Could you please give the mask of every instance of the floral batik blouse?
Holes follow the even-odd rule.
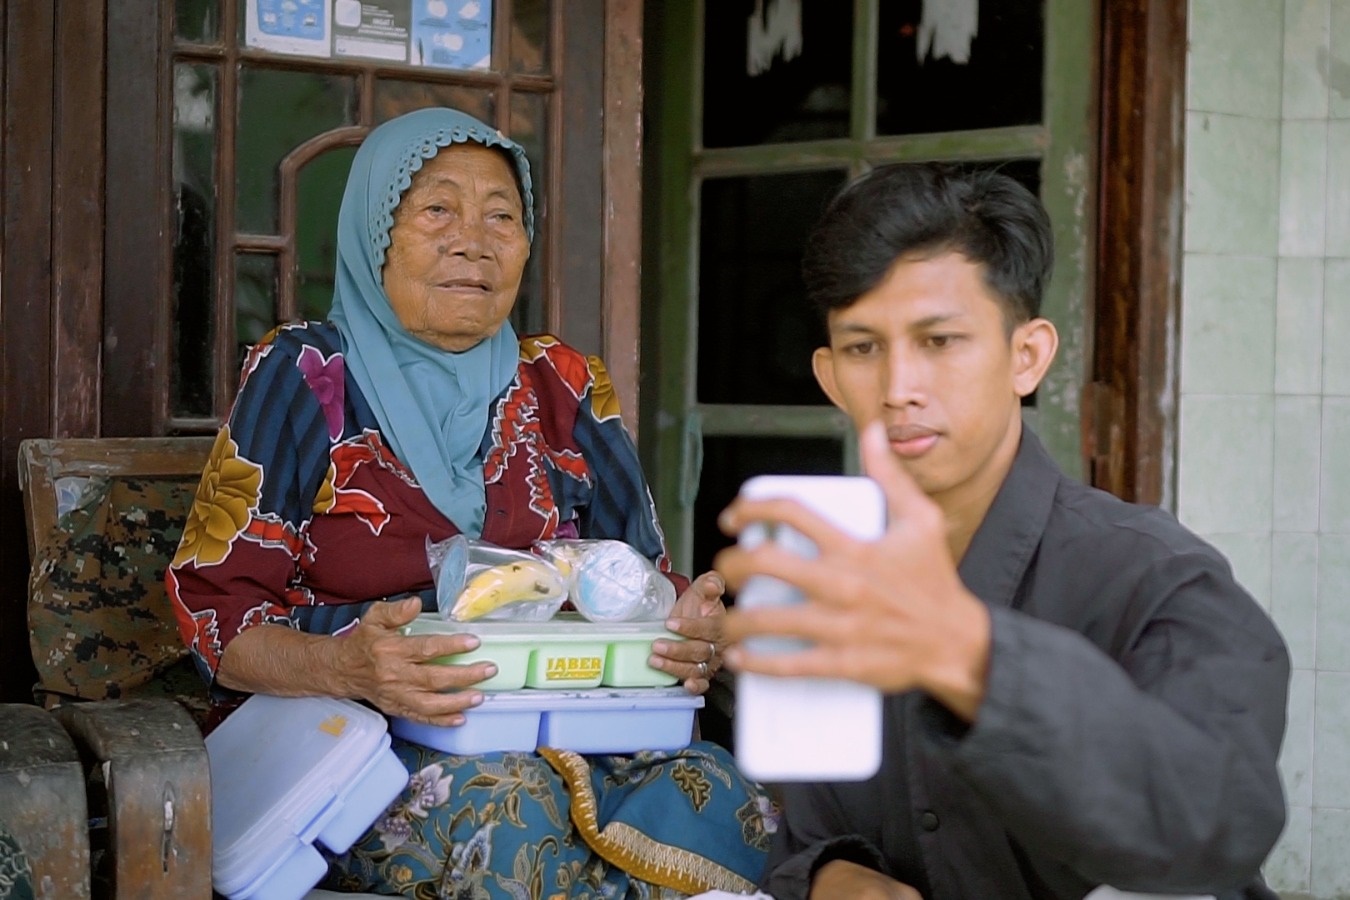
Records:
[[[224,647],[243,630],[264,623],[277,623],[316,633],[336,633],[357,619],[368,602],[428,591],[433,586],[425,544],[455,535],[458,527],[438,511],[383,438],[373,412],[346,371],[339,333],[331,323],[284,325],[250,351],[232,413],[218,434],[166,582],[181,634],[203,675],[213,680]],[[547,335],[521,338],[517,376],[491,405],[481,448],[487,509],[481,539],[503,547],[526,548],[535,540],[562,537],[614,538],[631,544],[669,574],[664,541],[632,441],[621,420],[613,386],[602,362]],[[673,574],[679,590],[687,583]]]

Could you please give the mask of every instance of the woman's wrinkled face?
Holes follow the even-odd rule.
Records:
[[[513,309],[529,252],[521,198],[510,163],[503,153],[475,143],[452,144],[424,163],[394,211],[394,220],[382,275],[384,287],[397,318],[412,335],[427,343],[448,351],[463,351],[496,334]]]

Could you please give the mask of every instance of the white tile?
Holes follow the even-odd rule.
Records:
[[[1272,591],[1270,612],[1287,645],[1295,668],[1315,668],[1317,615],[1318,539],[1317,534],[1298,534],[1275,532],[1272,544]]]
[[[1305,893],[1310,889],[1311,847],[1312,840],[1311,829],[1312,809],[1308,806],[1293,806],[1288,811],[1285,828],[1263,867],[1263,873],[1270,888],[1282,894],[1293,892]]]
[[[1271,258],[1188,254],[1184,262],[1181,310],[1181,389],[1183,393],[1234,394],[1272,392],[1274,385],[1276,318],[1276,261]]]
[[[1350,673],[1320,671],[1315,675],[1313,801],[1315,806],[1350,808],[1350,744]]]
[[[1350,120],[1343,119],[1328,123],[1326,220],[1327,224],[1326,250],[1328,257],[1350,257]],[[1350,83],[1350,75],[1346,74],[1346,81]],[[1349,63],[1344,71],[1350,73]],[[1345,89],[1350,92],[1350,84]]]
[[[1275,398],[1273,516],[1274,529],[1278,531],[1314,533],[1319,529],[1322,399],[1315,395],[1280,395]]]
[[[1346,852],[1350,844],[1350,809],[1313,808],[1312,813],[1312,824],[1310,890],[1314,898],[1339,898],[1350,896],[1350,853]]]
[[[1272,518],[1273,456],[1273,395],[1183,395],[1180,404],[1178,495],[1178,515],[1191,529],[1203,534],[1268,532]]]
[[[1342,674],[1350,673],[1350,535],[1322,535],[1319,539],[1317,589],[1318,599],[1315,654],[1317,668],[1321,674],[1337,673]],[[1350,756],[1343,756],[1338,759],[1350,777],[1350,765],[1343,765]],[[1350,696],[1343,696],[1346,710],[1350,714]],[[1327,803],[1319,797],[1316,802]],[[1320,731],[1316,740],[1321,740]]]
[[[1283,256],[1321,257],[1325,254],[1326,222],[1326,177],[1328,125],[1326,121],[1285,121],[1281,128],[1279,253]]]
[[[1324,263],[1322,259],[1280,258],[1278,265],[1276,311],[1276,342],[1275,387],[1277,393],[1296,394],[1315,394],[1321,392],[1323,359],[1323,287]]]
[[[1330,51],[1331,0],[1286,0],[1285,5],[1282,114],[1285,119],[1325,118],[1328,114],[1329,90],[1326,76],[1328,55]]]
[[[1350,398],[1328,396],[1323,399],[1320,487],[1320,532],[1350,535]]]
[[[1350,3],[1345,0],[1336,0],[1332,3],[1330,18],[1330,57],[1325,68],[1330,87],[1329,105],[1330,115],[1334,118],[1350,118]]]
[[[1313,758],[1316,673],[1307,669],[1296,669],[1291,673],[1286,730],[1280,753],[1280,767],[1288,805],[1293,806],[1311,806],[1313,802]]]
[[[1280,122],[1220,114],[1191,112],[1187,115],[1185,159],[1185,198],[1184,246],[1187,252],[1241,255],[1274,256],[1278,248]]]
[[[1329,259],[1325,262],[1324,277],[1322,330],[1323,356],[1322,391],[1329,396],[1350,396],[1350,332],[1350,259]]]
[[[1190,35],[1188,60],[1187,105],[1189,109],[1275,118],[1280,116],[1282,59],[1283,7],[1281,0],[1191,0],[1188,21]]]
[[[1272,534],[1268,531],[1253,533],[1233,533],[1201,534],[1203,538],[1215,546],[1228,560],[1238,583],[1251,594],[1264,609],[1270,610],[1272,577]]]

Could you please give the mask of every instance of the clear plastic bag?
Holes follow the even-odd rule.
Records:
[[[605,539],[559,539],[534,542],[534,551],[551,562],[566,579],[569,597],[581,615],[593,622],[651,621],[665,619],[677,600],[674,585],[650,560],[624,542]]]
[[[562,574],[548,561],[528,552],[507,549],[488,543],[457,535],[440,542],[427,541],[427,554],[436,587],[438,611],[443,619],[468,622],[477,619],[533,622],[549,620],[557,613],[569,592]]]

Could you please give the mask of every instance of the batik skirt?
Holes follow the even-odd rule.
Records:
[[[413,777],[399,798],[349,852],[333,860],[326,888],[439,900],[532,900],[648,898],[666,900],[713,889],[751,893],[764,867],[777,811],[760,787],[741,776],[729,754],[716,744],[698,741],[684,750],[619,756],[582,756],[572,752],[542,748],[536,753],[506,752],[475,756],[455,756],[396,739],[393,748]]]

